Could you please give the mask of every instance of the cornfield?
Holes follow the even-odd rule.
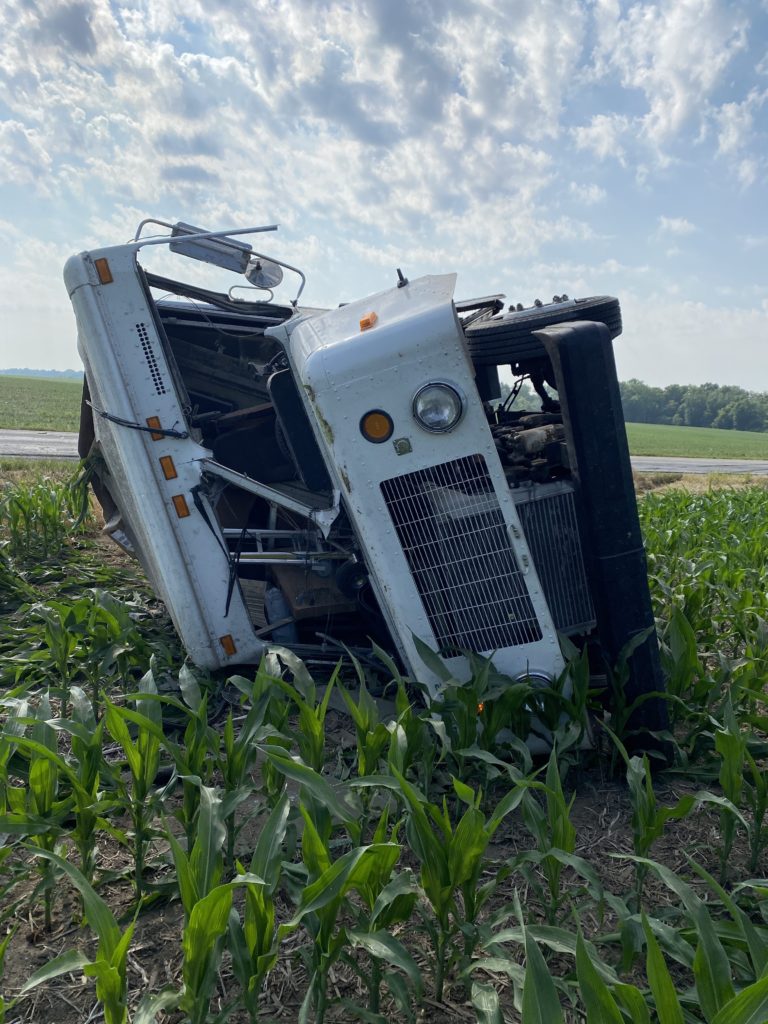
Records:
[[[287,1021],[474,1021],[756,1024],[768,1020],[768,886],[765,859],[768,782],[765,775],[768,612],[764,489],[651,492],[640,504],[667,683],[670,732],[654,739],[675,753],[668,766],[634,750],[591,686],[586,658],[569,650],[567,672],[546,693],[525,683],[511,684],[477,656],[469,684],[448,678],[439,700],[430,700],[417,680],[404,678],[388,653],[375,647],[364,665],[349,656],[322,677],[286,650],[273,648],[253,674],[214,679],[185,664],[169,624],[137,573],[120,559],[111,560],[71,485],[42,480],[10,485],[0,492],[0,836],[0,975],[0,1023],[99,1021],[121,1024]],[[554,735],[550,757],[534,762],[522,738],[542,716]]]

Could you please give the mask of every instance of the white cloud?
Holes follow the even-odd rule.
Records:
[[[600,3],[595,14],[598,39],[596,67],[616,72],[625,88],[639,90],[645,97],[647,110],[640,120],[642,131],[653,145],[661,148],[689,122],[700,120],[705,112],[707,99],[714,91],[734,57],[747,46],[748,16],[716,0],[660,0],[656,3],[636,2],[631,4],[623,17],[618,2]]]
[[[420,0],[401,5],[385,0],[277,0],[238,7],[219,0],[139,0],[129,8],[108,0],[8,0],[0,11],[0,192],[33,240],[51,231],[56,253],[127,239],[145,214],[215,226],[279,221],[284,229],[268,246],[311,273],[311,301],[328,302],[381,287],[382,274],[405,262],[410,274],[461,268],[464,293],[514,287],[525,295],[595,292],[652,276],[632,263],[654,226],[670,248],[695,227],[682,217],[662,216],[662,210],[693,209],[666,188],[696,173],[696,160],[720,155],[711,165],[745,188],[765,176],[764,140],[758,132],[765,85],[754,69],[762,54],[750,53],[750,72],[743,81],[736,76],[752,0],[737,8],[715,0],[518,0],[511,24],[509,3],[499,0]],[[27,257],[9,249],[0,260],[32,269]],[[4,308],[11,309],[20,280],[13,269]],[[17,210],[20,191],[37,203]],[[674,270],[684,272],[686,254],[678,252]]]
[[[594,183],[585,185],[574,182],[570,182],[569,187],[569,193],[573,196],[575,200],[587,206],[591,206],[604,201],[607,195],[606,190],[600,186]]]
[[[625,163],[624,138],[630,130],[631,126],[630,119],[624,115],[600,113],[593,116],[589,124],[575,127],[572,131],[578,149],[591,150],[601,161],[611,157],[617,159],[623,166]]]
[[[700,302],[677,301],[666,295],[642,295],[625,293],[622,301],[624,333],[614,344],[620,379],[639,378],[651,385],[678,383],[700,384],[709,381],[738,385],[756,390],[768,390],[768,362],[765,350],[765,340],[768,335],[768,305],[748,308],[713,306]]]
[[[696,226],[683,217],[668,217],[663,215],[659,217],[659,232],[663,234],[668,234],[676,236],[684,236],[692,234],[697,230]]]

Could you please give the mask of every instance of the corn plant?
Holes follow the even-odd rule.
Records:
[[[628,791],[632,807],[631,818],[634,851],[637,858],[635,862],[635,877],[634,908],[638,913],[642,905],[643,891],[647,871],[646,864],[653,845],[662,834],[668,822],[685,818],[699,805],[706,804],[716,807],[721,815],[727,815],[730,820],[744,820],[737,808],[731,801],[706,791],[700,791],[694,794],[685,794],[672,806],[660,805],[656,796],[648,755],[630,757],[626,749],[616,735],[607,729],[612,738],[616,749],[626,764]]]
[[[9,813],[0,820],[0,831],[29,835],[33,845],[43,852],[52,853],[56,846],[56,839],[64,833],[64,825],[72,803],[68,798],[59,799],[60,760],[57,756],[57,738],[55,730],[48,724],[51,714],[49,696],[44,693],[33,718],[29,739],[22,736],[10,737],[15,748],[28,751],[28,773],[25,786],[7,786],[5,792]],[[44,924],[46,931],[51,931],[54,894],[54,875],[53,862],[45,858],[40,864],[44,907]]]
[[[235,717],[230,709],[225,721],[219,755],[219,766],[227,795],[226,831],[226,861],[231,872],[235,870],[235,844],[238,833],[244,822],[237,826],[236,809],[256,791],[252,775],[261,742],[268,744],[276,738],[276,729],[265,720],[272,702],[271,679],[267,676],[264,659],[253,684],[248,684],[246,680],[236,676],[231,681],[249,695],[252,704],[239,729],[235,730]],[[278,789],[271,779],[270,787],[275,797]]]
[[[715,733],[715,747],[720,759],[719,781],[726,799],[736,807],[740,805],[743,787],[743,772],[747,749],[747,741],[735,717],[731,703],[728,699],[723,709],[723,726]],[[736,819],[727,807],[722,807],[720,814],[721,834],[722,838],[720,876],[721,885],[726,882],[728,863],[734,842]]]
[[[467,807],[454,829],[445,803],[440,807],[430,802],[394,768],[393,773],[409,812],[406,828],[409,845],[421,865],[421,885],[435,915],[433,938],[435,953],[435,984],[436,1000],[441,1001],[448,959],[449,945],[456,929],[462,925],[470,944],[464,951],[469,956],[474,938],[473,929],[480,909],[490,894],[489,888],[479,888],[479,879],[483,864],[483,855],[493,835],[505,817],[519,805],[525,791],[523,786],[513,787],[502,799],[487,820],[480,808],[481,794],[473,792],[469,787],[454,778],[454,790]],[[462,896],[463,912],[456,901],[458,894]]]
[[[298,746],[300,754],[304,762],[318,772],[322,770],[325,758],[325,719],[333,687],[338,678],[342,663],[338,663],[328,682],[322,699],[318,702],[317,686],[302,661],[288,649],[274,648],[273,653],[291,674],[292,684],[277,675],[273,680],[274,685],[286,695],[294,704],[299,714],[299,728],[292,736]]]
[[[14,814],[0,816],[0,827],[32,837],[34,843],[44,849],[52,849],[55,838],[66,833],[72,840],[80,856],[82,873],[89,883],[93,882],[95,871],[96,829],[104,823],[101,815],[115,805],[113,800],[104,798],[99,792],[99,763],[101,759],[101,726],[90,733],[78,723],[67,722],[65,728],[72,735],[73,745],[80,744],[88,751],[74,768],[49,746],[34,738],[18,737],[16,743],[19,750],[29,754],[31,780],[33,763],[45,762],[56,779],[56,789],[69,787],[69,795],[53,805],[55,815],[26,814],[18,809]],[[50,927],[50,901],[46,899],[46,926]],[[74,815],[74,829],[64,829],[64,822]],[[48,723],[52,729],[62,725],[57,719]],[[30,794],[34,801],[34,785],[30,780]],[[90,710],[90,704],[83,693],[82,697]],[[46,877],[51,868],[45,867]],[[40,803],[35,800],[35,811]],[[98,761],[92,756],[98,753]]]
[[[180,779],[182,788],[182,804],[176,815],[185,829],[187,846],[190,850],[194,841],[196,819],[200,803],[201,785],[209,784],[216,766],[220,740],[219,733],[208,724],[208,693],[203,693],[193,672],[184,664],[179,673],[179,685],[183,701],[167,696],[159,698],[162,703],[172,706],[187,718],[181,744],[176,742],[166,734],[161,741],[162,747],[170,754],[174,768],[174,774],[163,794],[163,800]]]
[[[47,850],[37,850],[36,854],[49,862],[62,873],[66,874],[81,896],[86,919],[99,938],[95,959],[91,960],[78,950],[70,950],[57,957],[32,975],[21,989],[20,998],[39,985],[65,973],[81,969],[85,976],[96,978],[96,994],[103,1011],[105,1024],[127,1024],[127,958],[134,929],[134,922],[122,933],[112,912],[78,869],[55,853]]]
[[[15,933],[15,929],[11,929],[0,942],[0,985],[2,982],[4,973],[5,959],[8,947]],[[15,1006],[15,1000],[7,1001],[0,991],[0,1024],[5,1024],[7,1012]]]
[[[225,818],[227,813],[226,799],[214,788],[201,785],[199,810],[195,822],[194,843],[186,852],[170,829],[167,834],[175,865],[185,922],[182,935],[182,989],[175,994],[163,992],[158,1000],[148,1000],[147,1014],[153,1009],[177,1007],[185,1013],[190,1024],[204,1024],[209,1016],[210,1004],[218,984],[218,976],[232,904],[233,890],[240,886],[259,886],[264,884],[262,879],[252,874],[243,874],[230,882],[222,882],[224,863],[222,849],[226,836]]]
[[[103,720],[97,723],[92,704],[81,687],[73,686],[70,690],[70,704],[73,714],[70,720],[53,720],[50,725],[69,734],[72,756],[76,768],[65,767],[62,772],[68,779],[72,791],[75,826],[70,834],[80,856],[80,869],[88,882],[93,883],[95,872],[96,837],[101,817],[115,805],[115,801],[101,794],[104,726]]]
[[[44,480],[30,484],[18,483],[7,487],[0,491],[0,513],[8,539],[8,553],[12,558],[27,561],[48,559],[58,554],[64,546],[73,524],[72,494],[69,485]]]
[[[288,825],[290,800],[284,793],[273,809],[260,832],[250,864],[250,875],[263,878],[263,884],[246,884],[243,920],[233,908],[229,920],[229,943],[232,953],[233,970],[241,988],[242,1000],[252,1022],[257,1022],[259,997],[267,975],[276,963],[281,935],[276,925],[275,896],[282,873],[283,845]],[[239,875],[245,875],[242,865],[238,865]]]
[[[153,787],[160,763],[160,750],[164,737],[162,726],[162,712],[160,703],[152,698],[157,696],[157,690],[151,669],[141,678],[135,711],[115,704],[104,696],[106,726],[109,733],[122,749],[130,772],[132,785],[128,787],[122,778],[118,778],[118,788],[131,818],[133,830],[134,874],[137,895],[141,900],[145,890],[144,868],[147,843],[151,837],[150,824],[154,815],[155,793]],[[136,728],[136,739],[132,739],[129,724]]]
[[[753,873],[757,871],[760,857],[765,845],[766,833],[764,822],[768,806],[768,781],[765,770],[757,764],[750,752],[746,750],[745,755],[748,772],[744,777],[745,793],[745,799],[750,811],[749,831],[750,849],[749,871]]]
[[[570,813],[575,795],[567,802],[563,793],[557,747],[553,747],[548,763],[544,784],[528,781],[522,790],[521,815],[526,826],[536,841],[537,848],[519,855],[512,860],[513,869],[523,868],[527,879],[542,900],[548,924],[554,924],[558,919],[562,903],[562,872],[564,867],[569,867],[582,877],[595,898],[601,900],[602,888],[594,870],[588,862],[575,854],[576,831],[570,819]],[[528,869],[532,866],[538,868],[544,876],[545,886],[540,885],[535,875]],[[543,795],[543,806],[537,796],[538,792]]]
[[[394,875],[387,861],[382,858],[360,885],[358,891],[362,907],[355,911],[357,919],[355,927],[347,929],[347,937],[351,947],[366,951],[370,962],[370,970],[366,971],[355,961],[342,952],[341,956],[351,964],[366,985],[369,995],[367,1010],[369,1014],[378,1014],[380,1010],[381,988],[384,982],[402,1011],[410,1015],[409,991],[402,975],[406,978],[416,999],[420,999],[423,989],[420,969],[411,955],[392,933],[393,928],[406,922],[411,918],[419,891],[411,872],[404,872]],[[395,825],[387,837],[389,818],[388,809],[385,805],[372,838],[372,845],[396,844],[399,824]],[[403,974],[393,974],[392,967],[397,967]],[[350,1009],[360,1009],[346,1003]]]
[[[323,1024],[328,1006],[328,977],[330,969],[345,948],[348,940],[346,930],[339,925],[339,916],[346,903],[347,894],[354,890],[360,893],[380,893],[389,878],[400,853],[400,847],[395,843],[377,843],[352,849],[337,860],[332,862],[328,844],[315,827],[312,816],[304,806],[300,804],[304,825],[302,841],[302,855],[310,883],[302,891],[297,910],[288,927],[295,928],[302,922],[313,940],[310,955],[310,984],[299,1015],[300,1020],[309,1020],[309,1013],[313,1012],[315,1024]],[[380,958],[393,948],[380,942],[377,951]]]

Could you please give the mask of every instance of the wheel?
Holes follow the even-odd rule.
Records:
[[[595,296],[583,299],[559,301],[526,309],[512,311],[470,324],[465,329],[470,355],[475,365],[507,365],[545,358],[546,354],[542,342],[531,333],[551,325],[580,320],[601,322],[607,326],[612,339],[621,334],[622,324],[619,300],[609,296]]]

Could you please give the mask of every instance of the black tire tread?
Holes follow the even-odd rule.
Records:
[[[612,339],[621,334],[622,322],[619,300],[609,296],[594,296],[576,301],[578,305],[569,305],[561,309],[554,304],[514,313],[497,319],[482,321],[469,325],[465,332],[471,357],[475,365],[495,365],[512,364],[545,358],[546,354],[542,343],[532,333],[550,325],[582,320],[601,322],[607,326]]]

